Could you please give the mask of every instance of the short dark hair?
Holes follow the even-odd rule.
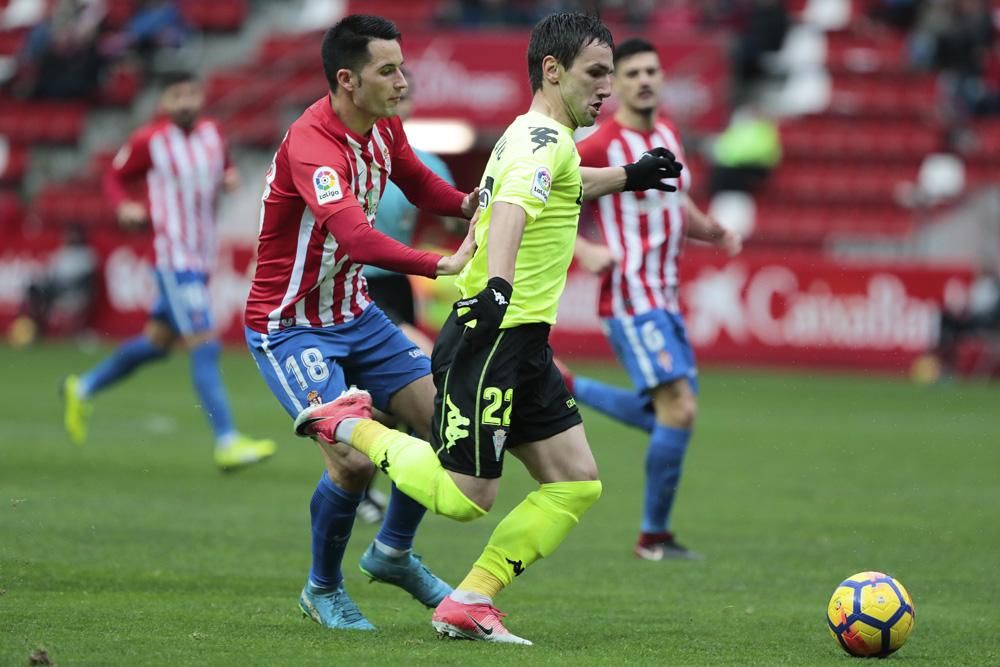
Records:
[[[159,76],[160,89],[165,90],[170,87],[179,84],[197,82],[197,77],[191,70],[182,70],[178,69],[165,72]]]
[[[371,15],[355,14],[346,17],[326,31],[322,42],[321,53],[323,68],[331,91],[336,91],[337,87],[336,73],[341,69],[349,69],[356,74],[370,57],[368,46],[369,42],[376,39],[389,40],[398,40],[402,36],[393,22],[381,17]]]
[[[571,67],[576,57],[582,49],[593,42],[605,44],[614,49],[613,38],[610,31],[596,16],[575,12],[563,12],[553,14],[539,22],[532,30],[528,50],[528,71],[532,94],[541,89],[543,80],[542,61],[547,56],[552,56],[567,69]]]
[[[653,44],[646,40],[641,38],[630,38],[619,45],[614,49],[613,58],[614,63],[616,67],[620,60],[642,53],[652,52],[657,53],[656,49]]]

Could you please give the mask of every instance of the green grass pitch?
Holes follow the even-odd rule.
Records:
[[[604,495],[555,555],[533,567],[499,598],[512,630],[537,642],[530,649],[436,640],[428,612],[395,588],[368,584],[355,565],[376,528],[358,523],[346,559],[346,583],[378,634],[331,633],[302,618],[295,605],[309,565],[308,501],[322,465],[313,444],[290,437],[290,423],[242,350],[227,352],[222,367],[240,429],[280,440],[279,454],[267,465],[224,477],[212,466],[209,430],[196,404],[183,356],[148,368],[98,398],[88,445],[77,449],[64,438],[55,387],[61,374],[88,367],[100,354],[52,345],[19,353],[0,347],[0,665],[26,665],[31,652],[43,646],[56,665],[504,665],[849,665],[825,627],[825,606],[837,582],[856,572],[874,568],[897,576],[915,597],[916,629],[893,663],[929,665],[1000,665],[1000,391],[980,383],[920,389],[896,378],[708,369],[703,373],[699,422],[675,511],[674,526],[682,541],[708,555],[703,563],[639,562],[630,557],[638,522],[645,443],[644,435],[589,412],[584,417],[604,480]],[[486,519],[465,526],[428,516],[416,548],[439,574],[454,583],[462,577],[499,520],[533,485],[511,457],[496,508]],[[609,367],[588,367],[609,380],[624,383],[624,374]]]

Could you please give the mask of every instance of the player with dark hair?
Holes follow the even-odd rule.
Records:
[[[342,452],[345,442],[368,455],[404,491],[433,511],[463,522],[484,516],[496,499],[505,451],[513,453],[541,485],[499,523],[484,551],[460,586],[437,606],[431,622],[441,635],[507,643],[530,644],[506,630],[493,598],[537,560],[552,553],[601,494],[601,484],[576,405],[553,362],[548,338],[571,261],[581,201],[624,189],[673,188],[661,180],[679,175],[681,167],[667,150],[656,149],[623,168],[581,169],[572,134],[575,128],[592,125],[611,90],[613,37],[596,17],[562,12],[546,18],[533,29],[528,50],[529,74],[534,95],[529,111],[515,119],[495,146],[480,184],[480,217],[475,231],[478,248],[456,283],[462,295],[435,344],[432,365],[437,392],[430,443],[387,428],[371,419],[371,396],[354,389],[332,403],[305,410],[295,423],[299,435],[316,435],[330,452]]]
[[[590,205],[607,245],[596,244],[579,237],[576,255],[585,268],[602,276],[598,313],[614,350],[634,381],[634,392],[582,377],[566,379],[579,402],[651,434],[646,461],[646,485],[640,534],[634,552],[637,558],[652,560],[699,557],[674,540],[669,521],[683,462],[696,415],[697,373],[693,352],[688,342],[678,302],[678,262],[685,236],[714,244],[734,256],[741,250],[741,238],[701,211],[687,195],[692,175],[686,169],[674,183],[678,192],[620,193],[604,197]],[[679,134],[658,108],[664,76],[656,50],[648,41],[630,38],[615,49],[614,89],[621,104],[615,115],[578,144],[583,166],[603,167],[627,164],[654,146],[666,146],[683,160]]]
[[[322,42],[322,61],[331,92],[311,105],[289,128],[265,176],[256,269],[246,307],[246,339],[263,377],[288,414],[295,418],[309,406],[335,399],[350,383],[368,388],[378,409],[399,418],[421,435],[428,435],[433,409],[430,361],[369,299],[362,270],[367,263],[395,271],[432,277],[458,273],[475,249],[471,233],[454,255],[446,257],[409,248],[373,228],[380,198],[390,177],[416,206],[441,215],[471,217],[476,211],[478,191],[464,195],[425,167],[411,149],[396,110],[407,89],[397,28],[378,16],[350,15],[328,30]],[[341,563],[357,508],[374,469],[368,458],[352,450],[322,448],[326,466],[311,501],[312,567],[300,597],[301,611],[325,627],[364,630],[374,629],[344,590]],[[370,578],[399,586],[427,606],[436,606],[452,589],[426,569],[412,552],[413,537],[426,509],[394,488],[382,527],[360,561],[361,568]]]
[[[160,294],[143,333],[122,343],[111,356],[81,376],[71,375],[63,382],[64,424],[71,439],[80,445],[86,438],[92,397],[147,363],[165,358],[176,344],[181,343],[189,352],[192,381],[215,436],[214,462],[223,470],[232,470],[268,459],[275,451],[274,441],[252,439],[236,431],[218,365],[221,346],[213,327],[208,283],[216,252],[216,205],[220,188],[232,190],[239,186],[239,174],[231,162],[218,124],[200,116],[204,99],[201,86],[189,71],[168,72],[163,78],[159,117],[135,131],[116,156],[104,179],[105,194],[115,207],[120,225],[133,227],[152,222],[156,275]],[[137,201],[129,195],[128,183],[144,178],[149,201]]]

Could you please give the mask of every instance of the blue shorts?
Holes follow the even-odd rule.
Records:
[[[175,332],[185,337],[210,331],[213,327],[207,274],[191,271],[172,272],[157,269],[155,273],[160,295],[150,312],[150,317],[166,323]]]
[[[658,386],[682,378],[687,379],[693,390],[697,394],[697,369],[693,351],[687,338],[683,317],[678,313],[672,313],[661,309],[626,318],[607,318],[602,321],[603,328],[617,356],[629,374],[636,388],[641,392],[646,392]]]
[[[330,327],[293,327],[271,334],[265,334],[246,328],[245,333],[248,346],[260,372],[276,397],[290,415],[295,418],[306,406],[334,400],[351,384],[371,392],[375,408],[387,412],[390,398],[398,391],[414,381],[431,373],[430,359],[392,323],[376,305],[370,304],[359,317],[347,323]]]

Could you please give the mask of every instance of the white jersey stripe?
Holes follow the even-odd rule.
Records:
[[[335,253],[339,246],[332,234],[328,234],[324,242],[321,263],[319,283],[318,287],[319,293],[319,300],[318,304],[320,321],[322,326],[330,326],[334,324],[333,310],[334,298],[334,281],[326,279],[333,274],[339,270],[342,263],[346,260],[346,256],[341,258],[339,262],[335,262]]]
[[[294,299],[298,292],[303,277],[305,261],[307,257],[310,237],[315,224],[315,220],[309,211],[305,210],[300,220],[297,239],[295,259],[287,288],[280,305],[269,313],[268,320],[268,332],[274,332],[280,330],[281,313]],[[300,323],[300,318],[304,320],[304,312],[300,312],[299,308],[305,300],[300,300],[296,307],[296,324]]]
[[[185,184],[193,184],[195,178],[188,150],[186,137],[180,128],[172,125],[167,132],[167,148],[175,169],[174,171],[180,204],[182,236],[177,241],[176,250],[184,269],[191,268],[192,263],[188,256],[188,243],[197,243],[198,223],[193,187],[184,187]]]
[[[165,215],[163,219],[159,221],[154,220],[154,228],[158,236],[163,238],[167,247],[163,257],[156,258],[161,268],[178,270],[184,268],[183,261],[178,255],[175,249],[179,242],[182,233],[181,226],[181,212],[179,204],[179,195],[176,181],[173,176],[174,170],[165,137],[161,134],[157,134],[150,141],[150,148],[151,158],[155,168],[158,172],[162,186]]]

